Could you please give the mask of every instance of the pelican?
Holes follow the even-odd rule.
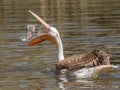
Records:
[[[64,58],[63,49],[63,47],[60,35],[58,31],[55,27],[52,27],[49,25],[42,19],[36,14],[33,12],[29,10],[29,13],[35,17],[39,22],[43,24],[43,25],[46,29],[46,32],[44,33],[42,33],[35,37],[27,43],[28,46],[32,46],[44,41],[47,40],[56,45],[58,50],[58,60],[59,60],[56,64],[56,69],[62,71],[60,70],[65,70],[65,74],[67,71],[67,74],[71,74],[72,73],[74,75],[78,77],[80,76],[82,77],[86,75],[91,74],[89,75],[98,74],[104,72],[110,71],[110,70],[113,66],[111,65],[109,59],[110,57],[111,56],[104,51],[102,50],[94,50],[88,53],[85,53],[71,56],[67,58]]]

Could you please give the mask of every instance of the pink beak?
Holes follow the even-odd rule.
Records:
[[[30,46],[36,45],[37,44],[41,42],[46,40],[48,37],[48,35],[46,34],[39,34],[41,35],[34,37],[30,42],[29,41],[27,45]]]
[[[49,35],[46,33],[42,33],[44,34],[39,34],[41,35],[34,37],[29,43],[28,41],[28,46],[32,46],[41,42],[44,41],[49,38]],[[39,21],[44,25],[47,31],[48,33],[50,29],[50,26],[43,20],[36,14],[29,10],[29,14],[30,13]]]
[[[40,22],[44,25],[47,30],[49,30],[50,26],[42,19],[36,14],[30,10],[29,9],[29,13],[30,13]]]

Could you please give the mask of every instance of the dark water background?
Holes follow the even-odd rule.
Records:
[[[111,64],[120,65],[120,0],[0,0],[0,90],[59,90],[60,86],[60,81],[57,75],[55,75],[55,72],[51,71],[54,67],[54,63],[57,62],[57,50],[55,46],[53,46],[48,42],[41,43],[40,45],[29,47],[26,44],[26,42],[22,42],[20,39],[21,36],[26,35],[26,25],[31,24],[36,24],[39,28],[42,27],[41,24],[28,13],[28,10],[32,10],[44,19],[48,23],[52,26],[56,27],[59,31],[61,35],[63,43],[64,49],[64,53],[65,57],[75,54],[81,53],[88,52],[96,48],[104,50],[111,54],[112,54],[111,60]],[[63,87],[67,90],[119,90],[120,86],[120,76],[119,71],[118,73],[110,75],[100,78],[93,80],[79,80],[78,82],[74,81],[63,82]]]

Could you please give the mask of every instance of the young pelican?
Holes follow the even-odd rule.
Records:
[[[91,52],[83,54],[74,55],[69,57],[65,59],[64,56],[63,51],[63,47],[62,43],[58,30],[54,27],[52,27],[49,25],[42,19],[37,15],[31,11],[29,9],[29,13],[30,13],[40,22],[45,26],[47,32],[45,33],[43,33],[39,35],[34,38],[29,42],[28,41],[28,46],[32,46],[41,42],[47,40],[51,42],[56,45],[57,45],[58,53],[58,60],[59,60],[56,65],[57,70],[65,70],[65,74],[67,71],[67,74],[71,74],[71,73],[75,76],[79,77],[83,77],[85,75],[89,75],[98,74],[100,73],[109,71],[112,67],[112,65],[110,65],[109,58],[111,56],[104,51],[100,50],[95,50]]]

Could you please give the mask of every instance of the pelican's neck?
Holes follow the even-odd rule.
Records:
[[[58,57],[59,61],[60,61],[64,60],[63,47],[62,42],[60,36],[58,36],[57,41],[58,53]]]

